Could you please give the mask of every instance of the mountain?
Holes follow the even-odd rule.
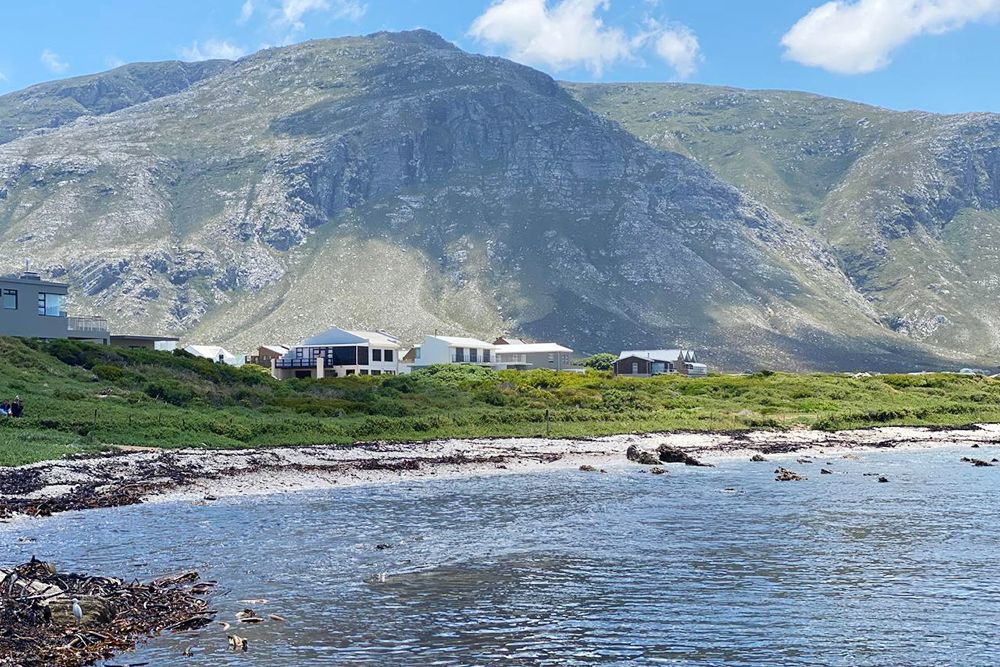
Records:
[[[139,63],[125,65],[108,72],[35,85],[24,90],[0,96],[0,144],[8,142],[41,128],[57,128],[83,116],[102,115],[182,91],[191,85],[220,72],[232,63],[224,59],[192,63],[181,62]]]
[[[0,270],[17,270],[29,258],[35,267],[75,285],[72,310],[101,312],[121,330],[175,332],[194,342],[216,342],[242,351],[268,342],[295,342],[331,325],[388,329],[413,342],[432,331],[490,336],[502,331],[565,342],[583,353],[641,347],[694,346],[716,368],[905,368],[951,364],[956,352],[894,331],[877,303],[849,273],[845,249],[825,227],[806,219],[794,203],[767,202],[766,189],[737,184],[769,207],[711,173],[719,166],[679,144],[663,149],[625,118],[613,123],[579,101],[612,116],[611,95],[560,85],[544,74],[502,59],[467,54],[430,32],[416,31],[316,41],[258,52],[157,97],[151,87],[118,110],[100,94],[88,103],[89,114],[49,131],[30,132],[0,146]],[[796,197],[819,201],[820,193],[787,186]],[[29,122],[0,117],[0,125]]]
[[[1000,264],[1000,115],[985,113],[939,115],[921,112],[898,112],[808,94],[777,91],[753,91],[693,85],[567,85],[569,90],[590,108],[619,123],[652,146],[685,154],[791,221],[813,231],[828,244],[852,286],[868,300],[883,325],[907,337],[943,348],[975,354],[992,366],[1000,348],[1000,285],[996,278]]]

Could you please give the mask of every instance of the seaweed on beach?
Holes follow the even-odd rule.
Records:
[[[0,665],[16,665],[20,667],[77,667],[90,664],[134,648],[139,641],[162,632],[197,629],[210,623],[215,616],[202,596],[211,588],[213,582],[197,583],[198,574],[193,572],[158,579],[146,584],[111,578],[59,572],[50,564],[32,558],[29,562],[7,569],[0,569]],[[75,598],[82,610],[82,619],[75,618],[72,607]]]

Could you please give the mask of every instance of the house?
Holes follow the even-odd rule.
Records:
[[[520,345],[524,344],[524,341],[520,339],[509,337],[501,336],[496,339],[492,344],[496,346],[503,345]]]
[[[400,360],[400,365],[412,365],[419,357],[421,345],[419,344],[402,353]]]
[[[258,347],[256,354],[250,354],[249,363],[266,368],[270,368],[272,360],[277,360],[289,352],[291,348],[280,345],[263,345]]]
[[[218,346],[187,345],[183,350],[195,356],[232,366],[242,366],[245,360],[244,358],[233,355],[223,348]]]
[[[340,377],[355,375],[396,375],[399,371],[399,353],[402,347],[398,339],[384,332],[350,331],[336,327],[332,328],[297,345],[272,362],[272,374],[276,379]]]
[[[615,376],[649,377],[655,375],[671,373],[676,373],[693,377],[703,377],[707,375],[707,365],[698,362],[696,353],[691,350],[672,349],[668,350],[632,350],[622,351],[613,366]]]
[[[0,277],[0,335],[44,340],[67,339],[104,344],[110,344],[110,333],[107,321],[101,317],[69,316],[62,308],[69,291],[67,284],[42,280],[38,273],[26,272],[19,276]]]
[[[529,369],[544,368],[558,371],[571,370],[571,357],[573,350],[554,343],[524,343],[516,339],[506,339],[500,338],[496,341],[517,341],[513,342],[495,343],[494,357],[497,369],[531,370]]]
[[[123,335],[111,334],[109,345],[116,347],[123,347],[133,349],[145,349],[171,352],[175,350],[179,339],[175,337],[169,337],[138,335]]]
[[[494,366],[493,351],[496,346],[476,338],[427,335],[421,345],[414,346],[412,360],[407,366],[405,372],[415,369],[438,364],[448,364],[452,363]]]

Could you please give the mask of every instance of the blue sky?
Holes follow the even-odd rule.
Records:
[[[40,82],[101,71],[126,62],[239,56],[262,48],[310,39],[421,27],[434,30],[466,50],[506,56],[544,70],[557,78],[578,81],[682,81],[742,87],[804,90],[899,109],[922,109],[939,112],[1000,111],[997,71],[1000,60],[1000,0],[682,0],[181,0],[140,2],[120,0],[8,0],[0,11],[0,94]]]

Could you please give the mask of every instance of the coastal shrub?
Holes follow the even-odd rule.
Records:
[[[617,361],[617,356],[610,353],[599,353],[580,361],[580,365],[598,371],[607,372],[612,371],[614,362]]]
[[[102,380],[118,383],[125,377],[125,370],[121,367],[108,364],[97,364],[91,370],[96,376]]]
[[[149,383],[143,392],[148,396],[176,406],[183,407],[188,405],[198,396],[195,392],[183,384],[175,380],[167,379]]]
[[[215,434],[243,442],[248,442],[253,438],[254,434],[253,429],[246,425],[232,422],[224,422],[214,421],[209,424],[209,430]]]
[[[653,409],[651,405],[644,397],[640,396],[637,392],[624,390],[616,388],[612,388],[603,394],[601,402],[601,408],[606,411],[614,412],[628,410],[648,410]]]
[[[354,424],[349,428],[348,433],[352,438],[361,439],[383,437],[387,434],[393,431],[394,422],[389,418],[381,416],[366,417]]]

